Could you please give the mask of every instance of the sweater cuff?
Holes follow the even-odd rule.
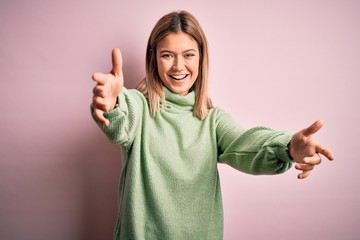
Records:
[[[120,100],[119,99],[119,95],[117,98],[117,103],[114,108],[113,110],[112,108],[112,110],[108,112],[104,112],[104,116],[108,119],[110,119],[119,115],[120,111],[121,112],[119,104],[118,104]]]
[[[284,132],[284,134],[278,137],[280,138],[276,139],[278,140],[279,146],[276,151],[275,153],[277,158],[282,161],[285,162],[292,162],[293,160],[290,155],[288,151],[288,146],[291,140],[292,136],[293,135],[289,132]]]

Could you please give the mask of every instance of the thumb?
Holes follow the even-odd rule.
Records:
[[[323,125],[323,122],[320,120],[318,120],[312,124],[307,128],[303,129],[302,134],[303,132],[303,135],[308,137],[314,134],[319,130],[320,130]]]
[[[122,56],[120,50],[118,48],[114,48],[112,51],[112,67],[113,65],[111,72],[113,74],[116,76],[120,75],[122,72]]]

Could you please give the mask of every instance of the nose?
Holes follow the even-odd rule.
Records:
[[[179,71],[179,72],[183,70],[185,67],[185,62],[183,57],[182,56],[178,56],[176,57],[175,57],[173,66],[172,67],[173,70],[175,71]]]

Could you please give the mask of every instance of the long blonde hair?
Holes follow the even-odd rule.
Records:
[[[163,84],[158,72],[157,66],[156,51],[158,43],[166,36],[169,34],[181,31],[191,36],[198,44],[200,55],[199,74],[192,88],[195,89],[196,94],[194,110],[194,113],[199,119],[204,120],[208,113],[208,109],[213,108],[212,102],[208,95],[208,71],[209,67],[208,46],[205,34],[196,18],[186,11],[176,11],[165,15],[157,22],[150,35],[147,46],[146,53],[146,76],[140,83],[137,88],[148,100],[152,116],[155,116],[161,101],[165,106],[165,97],[163,91]]]

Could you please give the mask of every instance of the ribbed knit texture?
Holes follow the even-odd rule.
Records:
[[[125,156],[119,186],[119,209],[118,220],[115,231],[114,239],[134,239],[138,240],[153,239],[168,239],[221,240],[223,235],[223,211],[219,177],[217,169],[218,162],[227,164],[243,172],[251,174],[279,174],[290,168],[292,163],[287,153],[287,145],[291,138],[291,133],[275,131],[264,126],[246,130],[234,122],[231,117],[219,108],[210,109],[207,119],[200,121],[193,113],[195,98],[195,92],[191,92],[185,96],[176,95],[164,87],[166,99],[166,107],[158,112],[155,117],[151,117],[147,102],[143,95],[135,90],[128,90],[124,88],[119,96],[119,107],[104,115],[110,120],[110,127],[99,126],[112,142],[120,144],[124,147]]]

